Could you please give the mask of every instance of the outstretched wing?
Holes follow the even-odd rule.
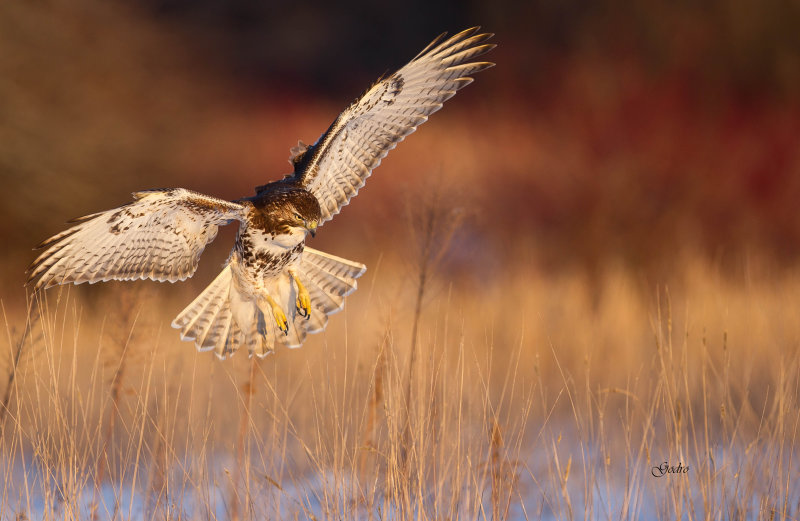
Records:
[[[299,182],[319,199],[322,212],[322,222],[329,220],[342,209],[364,184],[366,179],[391,149],[424,122],[461,88],[472,82],[470,75],[491,67],[494,63],[469,61],[495,48],[494,44],[484,44],[493,34],[476,34],[479,28],[474,27],[443,41],[445,34],[437,38],[409,63],[390,76],[380,80],[359,99],[344,111],[313,146],[306,148],[293,149],[292,161],[295,165],[294,180]]]
[[[148,279],[173,282],[185,279],[195,273],[199,257],[206,245],[216,237],[218,227],[234,220],[244,220],[245,208],[241,205],[179,188],[163,190],[151,190],[133,193],[134,201],[121,207],[76,219],[74,226],[44,241],[38,247],[47,249],[28,267],[29,283],[38,278],[35,289],[50,287],[57,284],[123,280]]]

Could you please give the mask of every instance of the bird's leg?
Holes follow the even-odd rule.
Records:
[[[294,270],[288,270],[295,283],[297,290],[296,307],[299,314],[308,320],[310,317],[310,309],[311,301],[309,293],[299,279]]]
[[[285,314],[276,301],[269,295],[264,295],[263,300],[270,306],[272,313],[273,317],[277,324],[280,330],[286,335],[288,335],[288,323],[287,318]]]

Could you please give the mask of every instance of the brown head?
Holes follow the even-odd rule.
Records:
[[[254,219],[254,224],[270,232],[278,234],[290,233],[293,228],[303,229],[315,235],[316,228],[321,218],[321,210],[317,198],[302,187],[277,182],[269,185],[255,197],[251,199],[256,209],[260,210],[258,219]]]

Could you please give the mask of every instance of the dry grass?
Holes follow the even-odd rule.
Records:
[[[23,336],[25,310],[7,310],[4,352],[15,356],[20,345],[3,425],[0,494],[0,518],[193,519],[335,518],[340,519],[438,519],[797,518],[800,480],[794,449],[800,440],[800,327],[794,307],[800,278],[751,275],[746,281],[731,281],[700,261],[687,262],[684,277],[667,288],[643,288],[626,272],[608,273],[602,280],[600,297],[591,294],[581,275],[549,276],[521,266],[510,266],[480,288],[449,282],[431,272],[419,322],[414,379],[407,375],[417,287],[403,288],[408,268],[384,258],[326,332],[296,351],[283,351],[255,364],[241,355],[224,364],[180,341],[167,324],[182,302],[164,299],[161,285],[120,285],[98,296],[85,288],[54,290],[38,303],[40,333]],[[654,478],[650,470],[663,462],[690,467],[688,473]]]

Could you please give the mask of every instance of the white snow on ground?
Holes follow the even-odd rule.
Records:
[[[75,491],[66,491],[64,486],[35,466],[13,465],[12,476],[0,477],[0,521],[55,519],[139,520],[166,519],[226,520],[232,518],[238,494],[240,519],[370,519],[398,519],[400,514],[392,510],[394,501],[383,494],[373,479],[365,485],[349,473],[341,471],[290,473],[279,480],[252,466],[249,501],[243,484],[234,489],[229,457],[217,457],[197,476],[184,471],[192,466],[176,463],[169,471],[165,486],[155,487],[144,477],[137,482],[106,482],[97,488],[87,480]],[[594,478],[584,479],[583,465],[573,454],[572,470],[565,489],[548,469],[549,462],[530,459],[518,467],[507,518],[511,520],[536,519],[550,520],[571,518],[648,520],[669,517],[664,509],[677,487],[669,480],[688,479],[682,516],[704,517],[704,499],[699,488],[693,486],[693,470],[685,477],[669,475],[657,478],[650,474],[650,467],[638,469],[625,481],[625,475],[606,477],[597,458],[586,457],[588,471],[594,465]],[[426,508],[429,517],[434,517],[436,504],[455,518],[492,519],[492,485],[487,481],[467,490],[457,490],[435,487],[413,500],[412,509]],[[770,494],[769,485],[753,491],[750,498],[739,498],[741,482],[720,477],[715,493],[718,507],[722,498],[745,499],[756,517],[763,506],[762,498]],[[733,470],[743,458],[752,458],[743,451],[725,454],[719,449],[714,460],[723,461]],[[788,497],[800,497],[800,483],[789,483]],[[479,508],[473,500],[477,490],[482,490],[482,503]],[[9,467],[0,457],[0,470]],[[77,503],[80,512],[68,511]],[[464,501],[451,501],[460,493]],[[798,505],[789,505],[790,515]]]

